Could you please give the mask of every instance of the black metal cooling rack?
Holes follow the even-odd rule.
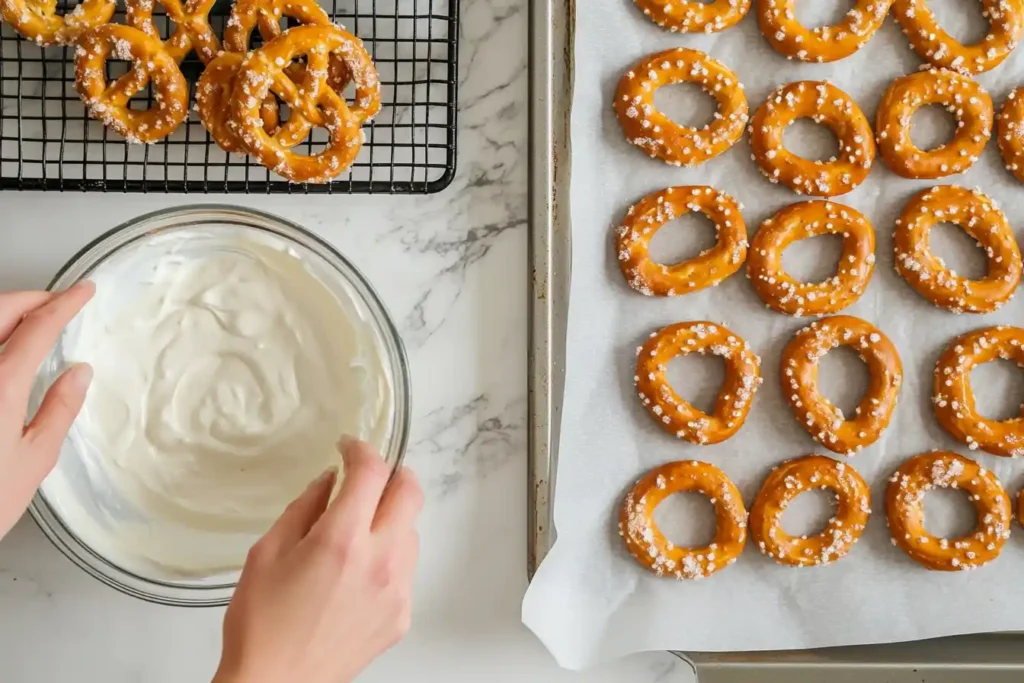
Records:
[[[376,64],[381,81],[383,108],[374,121],[365,127],[366,143],[356,161],[345,175],[326,185],[291,184],[250,159],[227,154],[211,140],[194,112],[171,137],[151,145],[130,144],[87,116],[74,87],[74,47],[41,48],[19,37],[7,24],[0,25],[0,189],[118,192],[289,193],[311,192],[404,194],[438,192],[450,183],[455,173],[456,143],[458,0],[321,0],[333,19],[363,39]],[[203,66],[191,54],[181,66],[193,89]],[[213,25],[220,35],[231,4],[226,2],[214,9]],[[320,129],[304,145],[311,150],[326,140],[326,132]],[[164,15],[156,18],[166,37],[172,28]],[[148,91],[131,106],[147,107]],[[66,0],[71,9],[79,0]],[[123,12],[114,18],[123,24]]]

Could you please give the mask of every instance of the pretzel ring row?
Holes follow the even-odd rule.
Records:
[[[830,83],[822,81],[799,81],[784,86],[775,91],[755,113],[750,126],[752,156],[765,176],[773,183],[782,183],[799,194],[830,197],[847,193],[864,181],[870,171],[875,155],[875,146],[869,122],[851,97]],[[798,118],[809,118],[830,128],[839,141],[840,155],[825,162],[798,157],[784,148],[783,137],[785,129]]]
[[[888,425],[897,402],[902,382],[902,364],[895,346],[878,328],[863,320],[850,316],[835,316],[813,323],[798,332],[782,352],[781,377],[783,391],[797,421],[821,445],[838,454],[852,455],[875,442]],[[846,346],[856,351],[867,365],[870,375],[869,385],[852,418],[848,418],[818,390],[818,366],[821,358],[829,351],[840,346]]]
[[[761,0],[758,18],[761,31],[775,50],[790,59],[812,62],[833,62],[852,55],[865,45],[883,23],[893,0],[858,0],[839,24],[807,29],[797,19],[795,13],[796,0]]]
[[[115,24],[108,24],[88,31],[80,37],[76,50],[76,87],[91,116],[132,142],[153,142],[170,135],[188,116],[188,85],[176,62],[159,41],[134,28]],[[105,63],[112,58],[133,62],[130,70],[108,86]],[[154,107],[143,110],[128,108],[129,100],[144,89],[148,82],[152,87]]]
[[[641,565],[660,576],[673,576],[679,579],[698,579],[705,578],[733,563],[743,551],[746,540],[747,515],[739,491],[722,471],[710,464],[694,461],[682,461],[667,464],[652,470],[643,476],[625,498],[620,515],[619,529],[628,550]],[[653,516],[655,508],[671,494],[693,490],[707,496],[715,507],[717,524],[714,540],[707,546],[696,548],[679,547],[667,540],[655,522]]]
[[[634,0],[635,4],[648,18],[659,26],[674,32],[694,32],[715,33],[735,25],[748,13],[752,0],[714,0],[708,3],[704,3],[697,0]]]
[[[916,456],[908,460],[890,477],[886,497],[886,513],[893,544],[908,554],[910,558],[929,569],[943,571],[963,571],[980,567],[997,558],[1010,533],[1012,515],[1010,499],[996,477],[973,461],[950,452],[935,451]],[[978,525],[969,536],[951,540],[929,534],[924,524],[923,498],[926,492],[936,488],[958,488],[966,491],[977,511]]]
[[[748,116],[747,100],[737,75],[720,62],[701,52],[679,47],[650,56],[630,69],[620,80],[615,98],[614,107],[627,140],[644,151],[652,158],[658,158],[673,166],[696,166],[717,156],[728,149],[741,138]],[[699,85],[719,102],[719,110],[713,122],[700,129],[685,127],[674,122],[655,107],[654,93],[663,86],[690,81]]]
[[[965,334],[954,341],[941,356],[935,367],[933,401],[937,420],[948,433],[974,450],[980,449],[991,454],[1008,457],[1024,456],[1024,415],[1003,421],[988,419],[978,413],[971,383],[971,373],[975,367],[998,359],[1011,360],[1024,368],[1024,329],[1017,327],[999,326],[986,328]]]
[[[870,489],[862,477],[850,466],[821,455],[810,455],[787,461],[774,468],[762,485],[751,508],[749,522],[749,530],[752,538],[762,552],[781,564],[793,566],[809,566],[829,564],[845,556],[864,531],[871,512]],[[837,510],[822,532],[814,536],[791,536],[783,530],[781,522],[783,513],[789,504],[802,493],[814,488],[833,490],[837,497]]]
[[[1018,88],[1011,92],[1004,103],[997,120],[997,140],[1001,155],[1007,168],[1020,182],[1024,183],[1024,89]]]
[[[75,6],[74,10],[62,16],[56,13],[56,0],[0,0],[0,16],[16,30],[20,35],[42,47],[71,44],[83,33],[93,28],[107,24],[114,15],[116,8],[116,0],[84,0]]]
[[[1017,45],[1024,30],[1024,2],[1020,0],[981,0],[984,15],[990,23],[990,30],[981,42],[971,45],[963,45],[942,28],[931,11],[926,0],[895,0],[893,6],[895,19],[909,39],[911,46],[920,57],[934,65],[969,74],[978,74],[991,70],[1003,62]]]
[[[163,44],[175,61],[180,64],[193,49],[203,63],[207,64],[215,58],[220,51],[220,43],[208,17],[216,0],[163,0],[155,0],[165,9],[167,16],[175,25],[175,30]],[[154,39],[161,40],[161,35],[153,16],[154,0],[126,0],[126,24],[141,30]]]
[[[740,268],[747,254],[747,236],[746,227],[739,204],[728,195],[708,187],[674,187],[650,194],[629,209],[617,231],[616,250],[619,266],[628,284],[637,291],[648,296],[675,296],[717,285]],[[700,211],[716,225],[717,244],[695,258],[671,265],[656,264],[649,256],[650,241],[657,232],[669,222],[691,211]]]
[[[966,171],[977,161],[991,135],[994,114],[992,100],[988,93],[974,80],[949,70],[932,69],[897,78],[887,89],[877,110],[876,125],[879,149],[886,164],[892,171],[905,178],[934,179]],[[927,152],[920,149],[913,143],[911,136],[911,121],[913,115],[920,107],[939,103],[956,118],[958,126],[951,141]]]
[[[761,380],[760,360],[745,341],[720,324],[705,322],[685,322],[668,326],[654,333],[637,351],[635,382],[641,402],[659,426],[681,439],[697,444],[714,444],[728,439],[738,431],[746,418]],[[697,409],[674,391],[666,377],[667,364],[672,358],[690,353],[711,354],[724,358],[726,366],[726,374],[723,386],[718,396],[713,414],[709,415]]]
[[[1019,284],[1024,266],[1015,238],[1004,214],[990,199],[980,192],[953,186],[938,186],[918,193],[908,203],[897,222],[894,236],[896,271],[923,297],[952,312],[991,313],[1011,299]],[[969,280],[948,269],[943,261],[930,251],[929,233],[936,224],[944,221],[954,223],[979,242],[988,254],[988,274],[981,280]]]
[[[795,316],[835,314],[853,303],[864,293],[872,275],[875,261],[875,232],[869,220],[853,208],[833,202],[816,200],[790,205],[764,221],[753,238],[747,263],[747,274],[757,293],[769,308],[781,313]],[[782,260],[785,249],[798,240],[826,234],[838,234],[843,236],[843,250],[836,275],[821,283],[807,283],[796,280],[784,270]]]

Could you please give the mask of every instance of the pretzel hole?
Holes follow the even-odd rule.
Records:
[[[841,235],[833,234],[825,234],[799,240],[789,245],[783,253],[782,261],[784,270],[792,277],[806,283],[822,283],[837,275],[839,261],[842,256],[843,246],[843,239]]]
[[[855,350],[846,346],[840,346],[831,350],[820,360],[818,389],[821,395],[842,411],[846,420],[852,419],[868,388],[870,375],[866,363]]]
[[[659,264],[676,264],[698,256],[715,245],[717,240],[717,228],[702,212],[692,211],[671,221],[658,230],[651,240],[649,247],[649,257]]]
[[[717,101],[699,86],[693,83],[684,82],[663,86],[654,93],[655,107],[678,125],[689,128],[700,129],[711,124],[718,109]]]
[[[794,13],[798,22],[806,28],[811,29],[823,26],[833,26],[842,22],[848,13],[856,7],[857,0],[797,0]]]
[[[979,414],[991,420],[1004,421],[1024,416],[1024,368],[1013,361],[1004,359],[998,359],[979,365],[972,370],[970,383],[975,395],[976,408]]]
[[[977,526],[977,512],[969,500],[967,492],[961,489],[945,488],[935,488],[926,492],[923,499],[924,517],[924,525],[928,532],[941,538],[954,539],[970,535]]]
[[[655,523],[668,540],[677,546],[687,548],[701,547],[709,545],[715,537],[716,522],[715,509],[707,496],[697,492],[679,492],[669,496],[656,507],[653,514]]]
[[[678,356],[669,361],[666,371],[666,379],[677,394],[697,409],[708,414],[713,414],[717,398],[725,378],[725,360],[708,352],[703,353],[691,353]]]
[[[927,0],[927,4],[938,24],[954,39],[962,45],[973,45],[983,41],[990,29],[989,24],[983,13],[985,3],[975,0],[968,2],[961,0]]]
[[[920,150],[927,151],[932,151],[948,144],[953,140],[958,124],[953,114],[940,104],[931,104],[918,108],[913,114],[910,124],[910,135],[912,143]]]
[[[783,136],[783,143],[786,149],[792,153],[805,159],[820,161],[835,161],[839,152],[839,142],[835,135],[829,127],[823,124],[818,124],[809,117],[802,117],[793,121],[785,130]]]
[[[804,491],[791,501],[784,511],[780,520],[782,528],[786,533],[795,536],[811,536],[819,534],[825,529],[832,517],[836,514],[837,506],[837,494],[830,489],[812,488]]]
[[[929,236],[929,246],[933,255],[940,259],[946,267],[961,276],[970,279],[981,279],[985,277],[988,271],[987,253],[976,241],[961,228],[951,223],[943,222],[932,227]]]

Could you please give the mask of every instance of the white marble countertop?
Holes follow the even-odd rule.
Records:
[[[319,233],[351,258],[374,283],[399,325],[411,361],[414,391],[413,430],[407,462],[423,480],[428,500],[421,523],[423,557],[418,571],[414,628],[405,642],[377,662],[360,681],[645,682],[682,680],[683,668],[667,655],[648,655],[580,675],[561,671],[519,619],[525,585],[526,513],[527,181],[527,0],[464,0],[461,51],[459,176],[448,190],[433,197],[215,197],[6,193],[0,196],[0,289],[44,287],[58,268],[85,243],[121,221],[160,207],[226,199],[282,215]],[[221,610],[164,608],[126,597],[98,583],[60,556],[26,516],[0,546],[0,680],[9,683],[40,683],[52,681],[176,683],[209,680],[219,654]]]

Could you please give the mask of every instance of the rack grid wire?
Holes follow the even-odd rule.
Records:
[[[443,190],[454,178],[456,154],[458,0],[326,0],[325,8],[332,17],[362,39],[375,60],[382,87],[382,111],[364,129],[367,141],[351,168],[332,182],[320,185],[288,183],[250,158],[227,154],[212,141],[195,112],[170,137],[150,145],[131,144],[87,116],[74,85],[74,47],[41,48],[17,35],[7,24],[0,24],[0,189],[112,192],[427,194]],[[192,53],[180,66],[190,85],[190,102],[194,102],[194,88],[203,66]],[[230,2],[217,2],[210,21],[220,36],[230,8]],[[302,146],[310,154],[327,140],[326,131],[318,128]],[[157,4],[156,21],[165,39],[174,28]],[[129,104],[144,109],[152,99],[147,88]],[[127,69],[126,63],[107,62],[111,79]],[[79,0],[61,0],[59,6],[70,12]],[[122,3],[113,21],[124,23]]]

